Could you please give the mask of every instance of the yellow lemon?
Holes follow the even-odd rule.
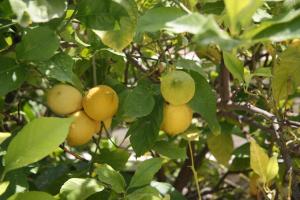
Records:
[[[71,146],[77,146],[85,144],[89,142],[94,134],[96,133],[99,128],[99,123],[96,121],[90,118],[82,111],[78,111],[73,114],[70,116],[74,117],[74,121],[72,122],[70,126],[69,131],[67,138],[67,143]]]
[[[75,88],[69,85],[63,84],[59,84],[57,85],[56,85],[48,91],[47,96],[47,104],[51,110],[55,113],[60,115],[64,115],[72,113],[81,109],[82,107],[82,96],[80,92]]]
[[[111,88],[109,86],[103,85],[99,85],[89,90],[83,99],[83,107],[87,115],[93,119],[99,121],[106,120],[104,119],[110,118],[117,112],[119,101],[117,93]]]
[[[195,93],[195,83],[193,79],[188,73],[181,71],[172,71],[174,72],[170,72],[161,78],[161,91],[162,95],[166,101],[173,105],[181,105],[186,103],[192,99]]]
[[[175,135],[183,132],[190,126],[192,119],[193,113],[191,108],[185,104],[177,106],[169,104],[165,104],[164,106],[163,113],[163,121],[161,127],[161,129],[170,135]]]

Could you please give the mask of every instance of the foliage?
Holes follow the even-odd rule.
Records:
[[[87,200],[99,199],[150,200],[219,199],[300,199],[299,177],[300,87],[300,2],[287,0],[120,0],[0,0],[0,200],[53,199]],[[50,88],[59,83],[69,84],[85,95],[86,91],[98,85],[109,85],[118,95],[118,111],[113,117],[111,128],[103,127],[103,120],[100,129],[87,144],[75,147],[68,146],[66,140],[73,118],[56,114],[47,106],[46,95]],[[182,94],[190,89],[196,92],[186,105],[193,109],[193,120],[189,128],[176,136],[170,136],[162,130],[163,108],[167,103],[161,91],[161,79],[176,70],[187,76],[188,81]],[[173,79],[164,90],[171,91],[171,104],[180,93],[179,89],[170,90]]]

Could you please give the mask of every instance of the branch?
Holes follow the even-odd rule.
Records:
[[[63,145],[58,146],[65,152],[73,156],[77,159],[81,160],[85,162],[89,162],[89,161],[77,154],[76,153],[69,150]]]
[[[221,104],[226,104],[230,99],[230,74],[225,65],[223,57],[223,53],[220,65],[221,70],[220,79],[219,92],[221,99]]]

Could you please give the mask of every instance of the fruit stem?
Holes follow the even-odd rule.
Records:
[[[188,142],[189,150],[191,162],[191,166],[190,166],[193,173],[194,179],[196,186],[198,197],[199,200],[203,199],[201,198],[201,194],[199,185],[197,175],[197,173],[195,169],[194,160],[193,152],[191,142],[189,139]]]

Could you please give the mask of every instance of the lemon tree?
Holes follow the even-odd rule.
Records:
[[[300,199],[300,164],[299,160],[300,106],[300,1],[284,0],[119,0],[0,0],[0,200],[29,199],[89,200],[102,199],[138,200],[241,199]]]

